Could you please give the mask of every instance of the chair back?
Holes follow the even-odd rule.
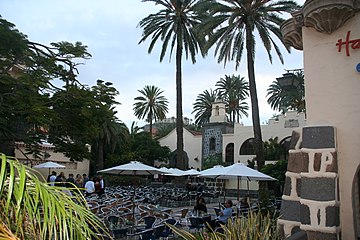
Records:
[[[216,216],[218,216],[221,210],[219,209],[221,208],[214,207],[214,210],[216,214]]]
[[[156,220],[156,217],[154,216],[146,216],[143,218],[145,225],[145,229],[148,229],[152,227]]]
[[[110,214],[107,218],[107,221],[110,223],[108,224],[117,225],[119,220],[119,216],[111,215]]]
[[[201,218],[197,217],[190,217],[189,219],[190,223],[190,227],[192,228],[196,228],[203,227],[202,225],[204,222],[205,221]]]
[[[172,229],[167,225],[171,225],[175,226],[177,224],[177,220],[173,219],[174,218],[170,218],[163,221],[166,223],[163,231],[161,235],[162,238],[167,238],[171,233],[172,235]]]
[[[161,236],[164,230],[165,226],[166,225],[160,224],[162,225],[158,225],[154,227],[153,238],[154,239],[159,239]]]
[[[149,228],[151,229],[147,229],[141,232],[141,238],[139,239],[145,240],[149,240],[153,239],[153,229]]]
[[[185,218],[189,210],[188,208],[185,208],[181,210],[181,218]]]

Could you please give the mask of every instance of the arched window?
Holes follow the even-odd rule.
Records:
[[[216,106],[215,109],[215,116],[219,116],[219,111],[220,113],[219,109],[219,106]]]
[[[291,136],[289,136],[280,141],[280,144],[283,150],[283,153],[281,155],[281,159],[287,160],[288,158],[290,146],[291,138]]]
[[[229,143],[226,147],[225,158],[225,162],[228,163],[233,163],[234,161],[234,143]]]
[[[209,150],[211,151],[215,151],[216,147],[216,140],[213,136],[212,138],[210,138],[209,146]]]
[[[249,138],[251,139],[246,140],[242,145],[240,149],[240,155],[255,155],[254,140],[254,138]]]

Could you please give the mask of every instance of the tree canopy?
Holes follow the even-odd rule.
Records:
[[[91,157],[86,144],[93,144],[94,140],[102,136],[105,121],[116,122],[114,106],[118,104],[114,99],[118,92],[111,84],[100,80],[95,87],[89,87],[78,81],[78,71],[77,66],[92,56],[87,51],[87,47],[80,42],[73,43],[65,42],[51,43],[49,47],[42,44],[29,41],[26,36],[18,31],[12,23],[0,17],[0,143],[0,151],[12,156],[14,156],[15,142],[24,142],[27,146],[27,153],[32,153],[35,158],[43,158],[38,146],[46,141],[55,145],[55,151],[62,152],[72,160],[80,160]]]

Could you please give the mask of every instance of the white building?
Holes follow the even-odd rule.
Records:
[[[252,142],[253,140],[253,130],[252,126],[246,126],[238,123],[234,124],[227,121],[225,110],[225,104],[221,102],[213,103],[212,114],[210,118],[210,122],[203,127],[201,136],[185,129],[184,130],[184,149],[189,160],[189,168],[201,169],[208,156],[213,155],[220,155],[223,161],[231,164],[235,162],[241,162],[247,165],[247,160],[252,160],[255,156]],[[293,130],[306,125],[305,114],[292,111],[280,116],[276,119],[269,119],[268,124],[260,126],[262,130],[263,142],[273,138],[278,137],[279,143],[283,144],[286,150],[289,144]],[[158,140],[162,146],[168,146],[172,152],[176,150],[176,128],[166,136]],[[231,183],[226,186],[233,188]]]

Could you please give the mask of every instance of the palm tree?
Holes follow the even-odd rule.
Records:
[[[160,55],[160,62],[162,61],[169,46],[170,49],[170,57],[175,49],[176,61],[176,121],[177,143],[177,168],[185,169],[186,165],[184,161],[183,154],[184,145],[183,140],[183,123],[182,100],[182,58],[184,51],[186,59],[191,58],[192,63],[196,63],[196,55],[200,50],[201,42],[197,36],[194,27],[203,21],[206,15],[205,12],[196,12],[199,2],[195,0],[143,0],[143,2],[152,2],[163,8],[155,14],[151,14],[140,21],[139,25],[143,30],[143,35],[139,43],[144,42],[147,38],[151,37],[151,41],[147,52],[151,53],[156,43],[159,39],[163,42]]]
[[[304,77],[303,73],[304,72],[300,71],[295,73],[295,77],[298,79],[299,83],[297,86],[293,86],[288,89],[285,89],[279,85],[278,81],[273,81],[267,90],[267,96],[270,96],[267,100],[273,110],[282,111],[280,112],[284,113],[288,110],[296,110],[299,112],[305,112],[305,98]]]
[[[134,104],[134,108],[135,116],[141,119],[146,119],[146,122],[150,123],[150,134],[152,137],[152,127],[153,121],[164,120],[168,111],[168,106],[167,108],[168,101],[165,97],[160,94],[164,93],[158,87],[152,86],[145,86],[143,90],[138,90],[142,95],[135,98],[136,102]]]
[[[257,32],[264,47],[268,54],[269,59],[272,64],[271,50],[273,46],[281,62],[283,63],[283,58],[278,46],[273,38],[273,34],[285,47],[280,30],[280,26],[284,20],[279,14],[282,13],[290,13],[300,8],[294,1],[280,1],[276,2],[259,0],[222,0],[218,1],[212,0],[208,0],[206,4],[211,4],[206,7],[213,17],[204,23],[203,29],[208,30],[208,35],[209,39],[207,49],[208,49],[216,43],[215,53],[218,57],[218,62],[224,61],[225,66],[228,61],[235,61],[235,69],[239,67],[244,50],[246,47],[246,55],[250,94],[253,129],[256,157],[258,168],[261,169],[264,164],[264,154],[258,104],[254,65],[255,61],[255,37],[254,32]]]
[[[104,168],[105,162],[104,160],[107,153],[113,154],[116,148],[122,143],[128,144],[130,141],[130,135],[128,129],[124,123],[114,118],[109,117],[104,119],[101,126],[97,137],[95,143],[97,154],[97,168],[100,170]]]
[[[217,94],[218,96],[216,89],[214,92],[211,88],[210,91],[206,90],[197,96],[196,101],[193,105],[194,107],[192,113],[192,114],[195,113],[195,124],[199,127],[203,126],[206,123],[208,123],[211,116],[212,109],[212,105],[217,99]]]
[[[232,75],[233,76],[225,75],[225,78],[221,78],[216,84],[218,92],[220,97],[226,104],[227,111],[229,115],[232,122],[239,122],[241,115],[248,116],[247,109],[248,111],[248,104],[244,101],[249,95],[248,90],[249,92],[249,86],[243,77]],[[235,119],[237,116],[237,120]]]
[[[109,82],[105,82],[101,79],[97,80],[97,85],[92,87],[92,91],[94,95],[94,99],[96,100],[96,106],[94,106],[95,111],[95,115],[97,123],[96,136],[94,140],[96,145],[97,159],[97,166],[99,170],[104,168],[104,150],[107,145],[112,145],[111,149],[114,149],[118,141],[117,138],[121,129],[117,127],[119,123],[117,118],[115,115],[116,113],[114,105],[119,103],[115,101],[115,96],[118,95],[118,91],[112,86],[113,84]]]

